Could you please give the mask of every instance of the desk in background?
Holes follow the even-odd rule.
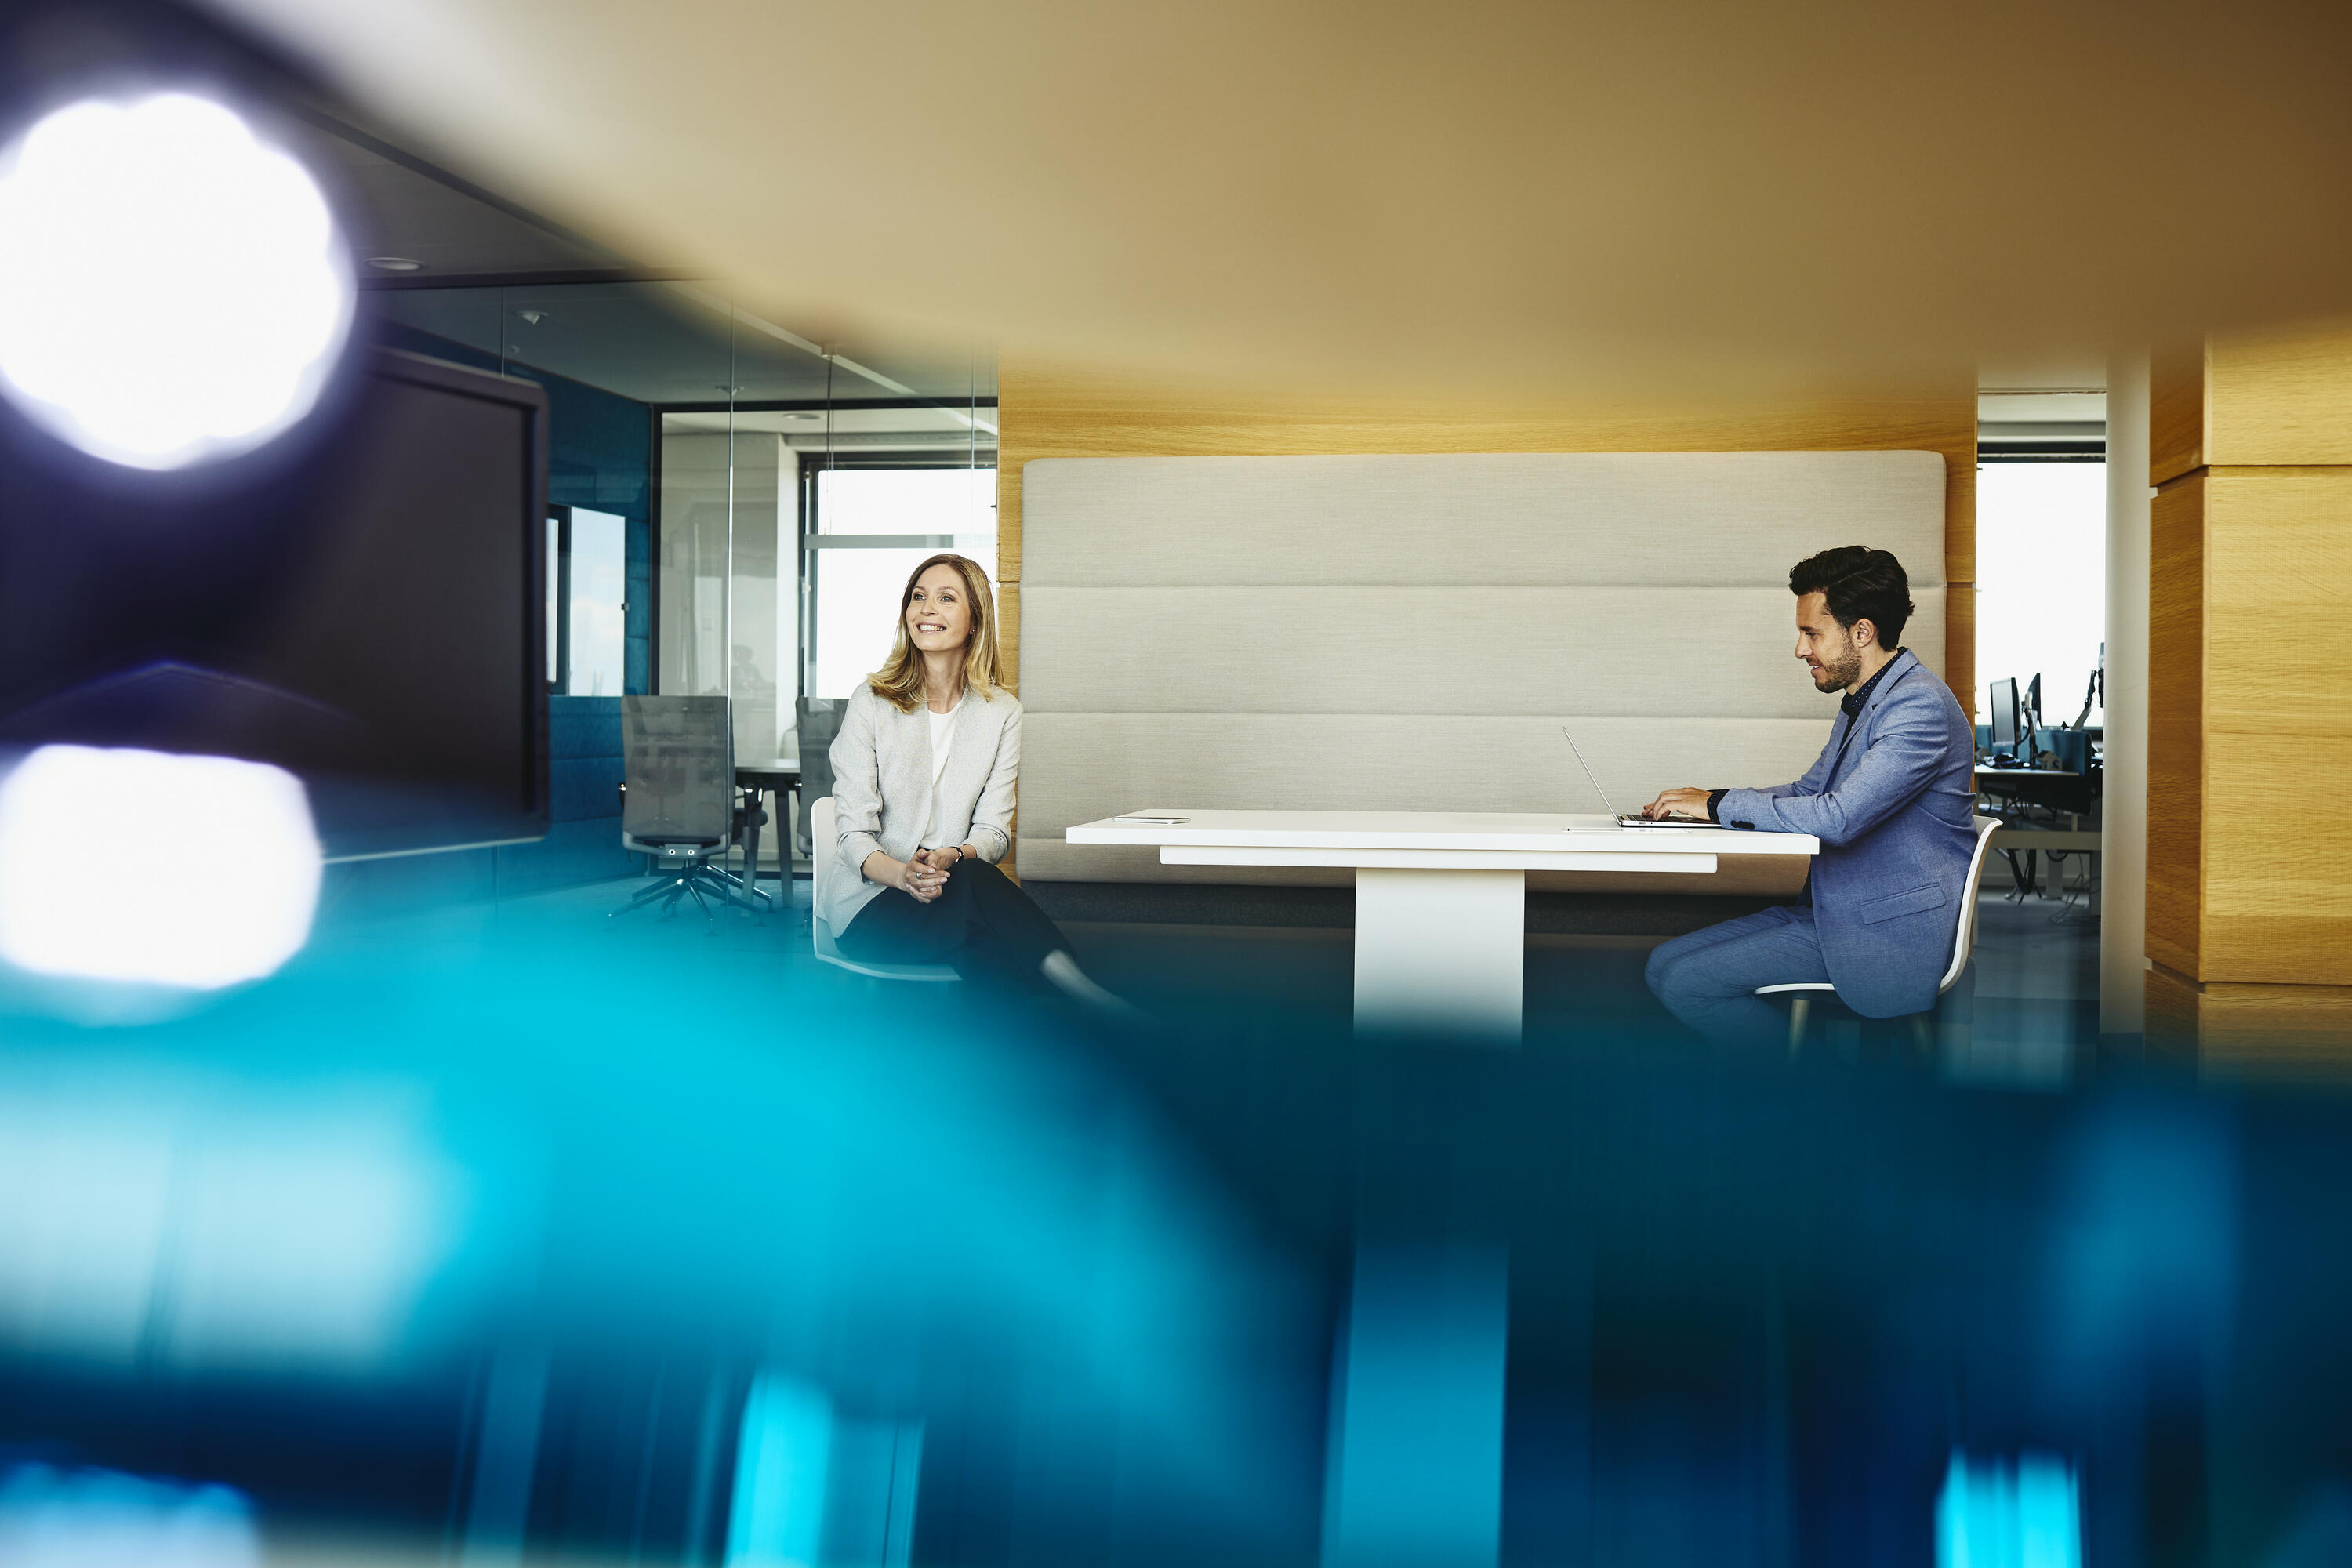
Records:
[[[1973,770],[1977,793],[2009,806],[2038,806],[2079,818],[2095,810],[2103,775],[2098,770],[2078,773],[2059,769],[1978,766]]]
[[[1148,814],[1183,820],[1162,825],[1103,819],[1069,827],[1071,843],[1156,847],[1162,864],[1231,867],[1318,867],[1353,869],[1355,880],[1354,1008],[1358,1032],[1428,1030],[1517,1044],[1522,1028],[1526,873],[1548,869],[1618,874],[1714,872],[1721,856],[1818,854],[1812,836],[1715,828],[1667,829],[1622,828],[1596,815],[1309,811],[1224,811],[1171,807]]]
[[[801,761],[795,757],[737,763],[733,773],[737,787],[751,792],[755,806],[761,795],[773,793],[776,803],[776,820],[780,847],[780,879],[788,895],[792,879],[791,817],[784,805],[786,795],[798,798],[801,777]],[[749,885],[757,886],[761,828],[756,811],[749,816],[746,831],[745,880]]]

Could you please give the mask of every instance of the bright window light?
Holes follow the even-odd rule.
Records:
[[[2042,675],[2043,710],[2052,725],[2071,723],[2081,710],[2105,636],[2105,465],[2089,462],[2008,462],[1982,464],[1978,474],[1977,619],[1976,668],[1980,714],[1987,687],[1996,679],[2014,678],[2021,697],[2033,676]],[[2103,723],[2103,709],[2094,707],[2088,722]]]
[[[40,973],[212,989],[266,976],[298,951],[308,938],[320,889],[322,860],[303,787],[292,775],[270,765],[223,758],[59,745],[40,748],[0,782],[0,959]]]
[[[995,467],[991,468],[826,469],[819,473],[816,514],[820,536],[927,534],[952,538],[946,548],[978,560],[993,575],[996,561]],[[887,660],[895,641],[898,599],[914,565],[937,551],[927,547],[825,549],[816,564],[814,647],[812,697],[845,698]]]
[[[574,696],[614,696],[624,692],[625,662],[626,525],[623,516],[576,507],[572,511],[568,692]]]
[[[167,470],[258,447],[300,417],[315,402],[349,331],[354,301],[350,262],[320,189],[292,155],[261,142],[230,109],[189,94],[167,93],[128,103],[85,100],[51,113],[0,154],[0,381],[30,416],[86,452],[129,467]]]

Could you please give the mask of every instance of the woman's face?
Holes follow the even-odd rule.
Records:
[[[920,652],[961,651],[971,637],[973,624],[964,578],[957,569],[942,563],[927,569],[917,581],[908,603],[905,622],[911,643]]]

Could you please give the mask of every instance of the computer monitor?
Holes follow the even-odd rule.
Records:
[[[2024,729],[2029,738],[2036,730],[2045,727],[2042,709],[2042,677],[2038,672],[2029,682],[2022,700]]]
[[[187,476],[121,476],[7,421],[0,437],[0,757],[53,742],[222,755],[276,763],[302,778],[326,853],[338,859],[542,837],[550,816],[545,655],[547,410],[536,384],[402,353],[376,351],[351,366],[331,409],[243,468]]]
[[[2005,678],[1991,683],[1990,721],[1991,746],[1995,749],[2009,748],[2012,750],[2018,745],[2021,729],[2018,687],[2014,679]]]

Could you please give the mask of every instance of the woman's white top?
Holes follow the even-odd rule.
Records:
[[[944,776],[952,745],[953,709],[945,713],[928,711],[933,765],[932,773],[931,810],[922,842],[924,847],[939,847],[948,845],[945,802],[939,784]]]
[[[1022,706],[1009,692],[967,690],[952,715],[930,715],[923,705],[904,712],[860,686],[848,700],[831,752],[835,778],[836,864],[818,913],[836,933],[884,887],[860,875],[866,858],[877,849],[904,862],[929,841],[949,846],[969,842],[983,860],[996,862],[1008,853],[1020,744]]]

